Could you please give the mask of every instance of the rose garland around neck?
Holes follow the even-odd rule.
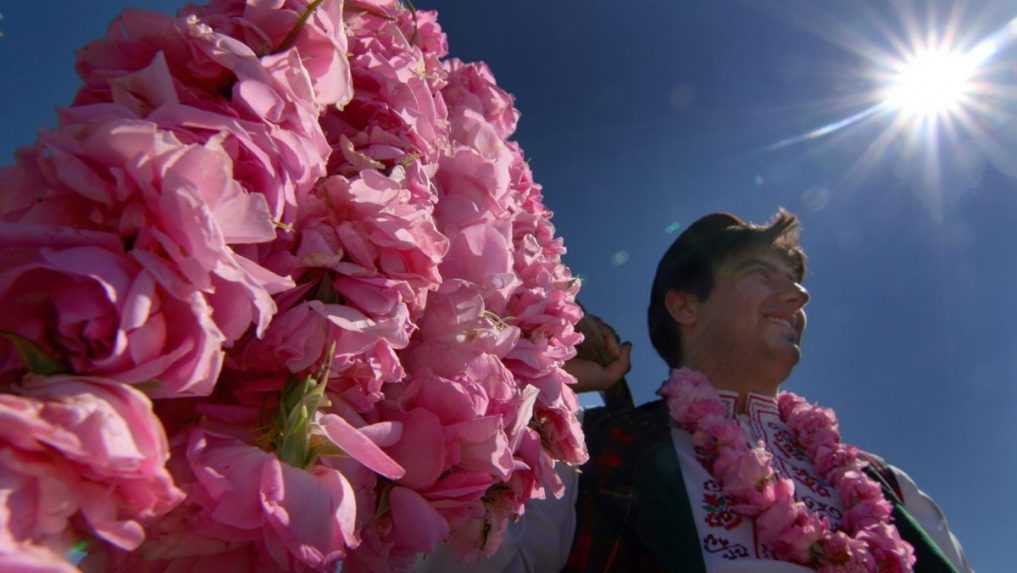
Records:
[[[840,442],[837,420],[832,410],[819,407],[790,392],[782,392],[777,399],[780,417],[809,456],[817,472],[836,488],[845,510],[842,530],[833,529],[825,518],[816,516],[794,497],[794,482],[774,471],[771,455],[760,442],[751,448],[739,422],[726,416],[727,410],[709,380],[701,373],[683,368],[674,371],[659,393],[665,398],[672,418],[692,435],[694,445],[707,454],[705,465],[714,478],[722,483],[724,493],[734,500],[733,511],[754,520],[762,542],[771,548],[778,559],[810,567],[824,573],[911,573],[915,560],[912,546],[902,539],[890,518],[892,507],[883,495],[881,487],[864,473],[865,462],[860,459],[858,449]]]

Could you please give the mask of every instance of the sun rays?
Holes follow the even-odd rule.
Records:
[[[813,13],[796,18],[806,29],[858,56],[859,67],[849,72],[856,87],[842,100],[855,108],[844,115],[808,131],[784,138],[766,147],[769,151],[800,145],[811,146],[820,145],[846,153],[842,178],[847,187],[862,181],[881,162],[893,158],[909,163],[905,170],[909,179],[916,179],[934,213],[942,208],[943,172],[952,168],[953,156],[974,154],[999,166],[1017,160],[1017,149],[1000,142],[1001,132],[1017,118],[1017,62],[1011,49],[1017,39],[1017,18],[1003,19],[1004,25],[992,24],[984,13],[965,15],[956,7],[942,19],[930,11],[920,15],[911,3],[895,3],[892,15],[869,10],[863,20],[842,21],[830,14]],[[845,140],[857,141],[861,133],[871,133],[862,146],[844,144]]]

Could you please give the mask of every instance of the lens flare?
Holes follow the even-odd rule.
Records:
[[[897,66],[896,74],[885,94],[885,103],[902,113],[917,116],[936,116],[954,112],[962,105],[972,89],[971,79],[978,70],[978,59],[970,55],[944,50],[931,50],[914,55]]]

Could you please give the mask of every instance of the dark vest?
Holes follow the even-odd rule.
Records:
[[[664,403],[658,400],[638,407],[615,410],[596,408],[585,412],[583,425],[591,460],[581,468],[577,504],[577,526],[571,553],[564,573],[654,573],[658,572],[705,573],[705,565],[695,522],[670,433],[670,418]],[[914,547],[917,559],[915,573],[958,573],[954,566],[903,506],[896,480],[888,467],[877,462],[866,471],[883,486],[885,496],[894,504],[893,519],[901,536]]]

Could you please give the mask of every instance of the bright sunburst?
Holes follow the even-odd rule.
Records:
[[[847,75],[857,91],[846,91],[826,104],[840,109],[843,115],[808,131],[785,138],[765,147],[772,151],[799,145],[812,145],[811,154],[842,149],[851,153],[835,186],[854,187],[879,163],[894,162],[894,176],[911,180],[936,217],[942,213],[942,198],[948,187],[968,186],[982,161],[993,162],[1003,173],[1013,173],[1013,149],[1003,142],[1014,141],[1006,127],[1017,122],[1017,69],[1014,65],[1017,45],[1017,19],[1000,8],[996,14],[966,18],[958,6],[941,18],[932,10],[922,16],[922,8],[907,0],[893,4],[896,18],[866,11],[867,17],[845,25],[835,12],[827,15],[821,7],[803,14],[800,21],[832,43],[858,56],[859,66]],[[1006,23],[1000,27],[992,25],[1002,15]],[[865,133],[867,138],[850,136]]]
[[[978,59],[969,54],[940,49],[919,53],[896,65],[891,83],[884,95],[886,104],[899,112],[913,116],[927,117],[955,113],[964,104],[965,98],[972,92],[971,79],[978,70],[979,64]]]

